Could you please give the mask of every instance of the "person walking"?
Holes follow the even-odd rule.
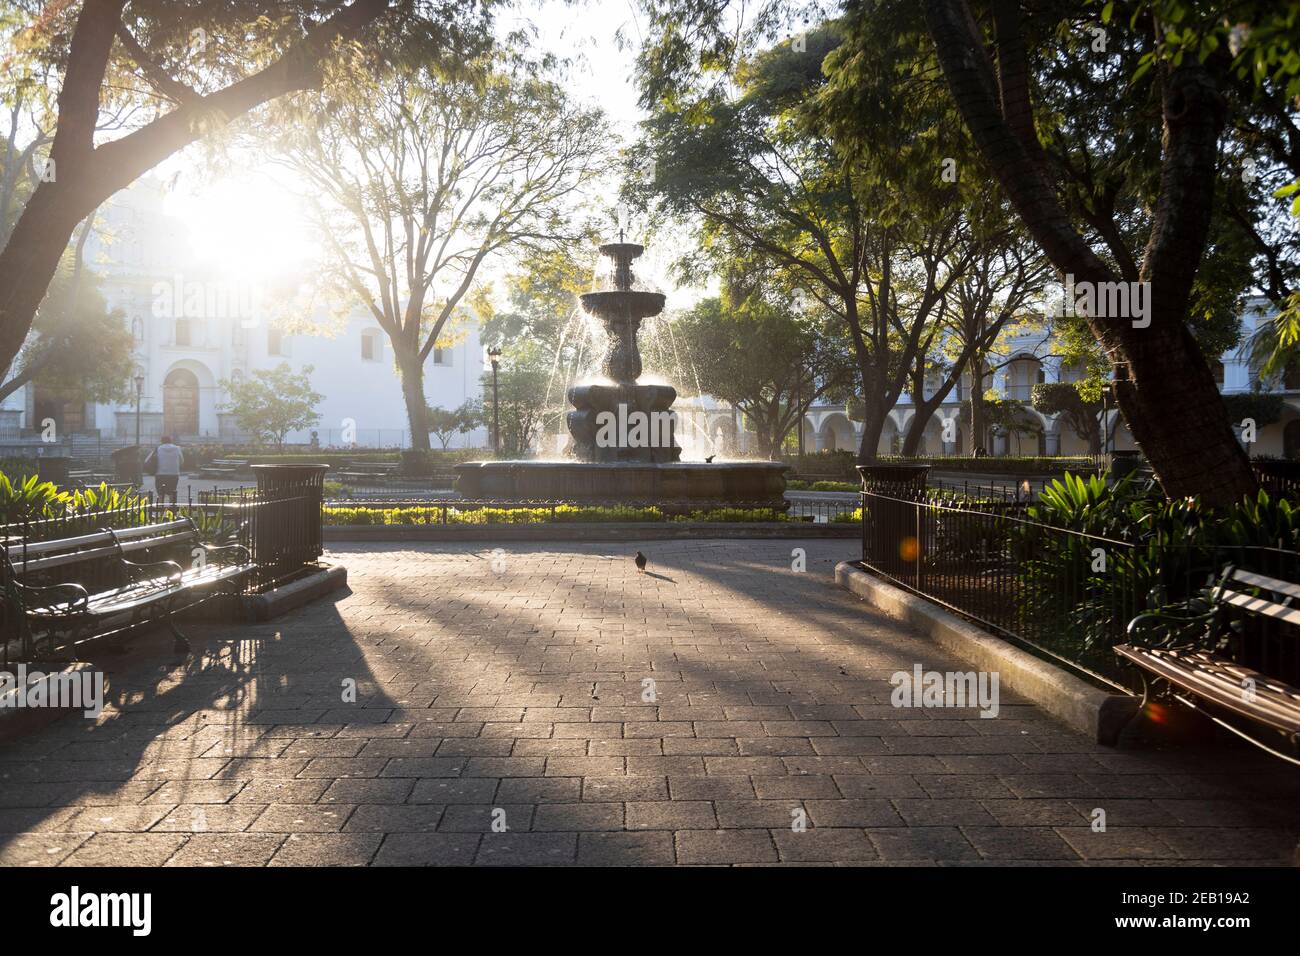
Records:
[[[184,461],[183,453],[180,447],[173,443],[171,436],[164,435],[160,443],[150,455],[146,466],[152,466],[152,472],[155,477],[155,488],[159,501],[164,502],[169,496],[173,505],[177,504],[177,487]]]

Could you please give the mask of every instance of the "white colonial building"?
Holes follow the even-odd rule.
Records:
[[[1061,416],[1044,415],[1028,405],[1034,384],[1078,380],[1079,371],[1063,366],[1043,331],[1010,336],[991,381],[999,396],[1026,402],[1023,412],[1039,425],[1038,434],[994,434],[990,455],[1086,455],[1088,443],[1064,423]],[[1256,388],[1283,396],[1283,419],[1258,430],[1256,441],[1248,447],[1253,456],[1300,457],[1300,371],[1292,371],[1273,380],[1261,382],[1257,368],[1251,363],[1248,349],[1243,345],[1225,353],[1213,369],[1223,394],[1247,393]],[[862,436],[862,423],[851,420],[844,404],[825,404],[812,407],[804,418],[804,438],[806,451],[857,450]],[[927,425],[918,454],[941,455],[970,454],[971,446],[959,415],[963,401],[969,396],[970,377],[967,373]],[[911,395],[904,393],[888,417],[878,447],[879,454],[897,454],[916,411]],[[1257,297],[1248,301],[1243,320],[1243,343],[1275,313],[1268,301]],[[1134,449],[1133,439],[1113,406],[1106,413],[1110,450]],[[960,418],[954,441],[944,441],[944,419]]]
[[[247,441],[223,406],[229,398],[220,383],[249,377],[254,371],[287,363],[295,372],[310,366],[310,386],[322,396],[319,424],[287,436],[291,443],[310,443],[314,437],[322,447],[410,447],[410,437],[404,403],[388,340],[371,315],[359,308],[344,316],[334,316],[326,303],[314,303],[297,315],[288,296],[268,307],[265,292],[212,274],[191,252],[186,224],[164,213],[162,184],[146,178],[114,197],[100,212],[100,226],[86,246],[86,265],[95,272],[110,309],[121,309],[133,339],[137,376],[141,376],[139,429],[146,443],[168,433],[185,444]],[[58,390],[28,385],[0,404],[0,428],[8,438],[32,434],[52,419],[59,435],[95,436],[101,444],[133,444],[137,426],[135,395],[120,404],[67,402]],[[452,346],[433,350],[425,369],[425,392],[429,405],[453,409],[469,399],[481,399],[484,359],[476,323],[468,323]],[[488,443],[485,429],[453,437],[452,447],[483,447]]]

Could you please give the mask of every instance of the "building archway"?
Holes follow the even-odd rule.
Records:
[[[166,377],[163,388],[163,432],[175,438],[198,435],[199,430],[199,381],[194,372],[186,368],[174,368]]]
[[[1285,425],[1283,433],[1283,457],[1290,459],[1300,458],[1300,418],[1294,418]]]

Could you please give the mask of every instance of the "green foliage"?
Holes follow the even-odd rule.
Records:
[[[1099,453],[1101,432],[1099,418],[1104,406],[1098,394],[1085,399],[1085,392],[1090,392],[1087,382],[1036,383],[1032,390],[1031,404],[1034,409],[1046,415],[1064,415],[1066,421],[1079,437],[1088,442],[1091,451]]]
[[[1212,510],[1191,499],[1167,500],[1156,490],[1142,487],[1127,477],[1111,486],[1096,476],[1086,480],[1070,474],[1047,485],[1027,515],[1035,524],[1016,524],[1010,536],[1010,548],[1021,585],[1020,611],[1025,627],[1055,636],[1056,648],[1104,673],[1115,667],[1108,647],[1122,639],[1127,619],[1139,612],[1173,608],[1190,600],[1230,562],[1252,568],[1260,559],[1260,547],[1295,551],[1300,545],[1300,513],[1289,500],[1271,498],[1264,490],[1228,509]]]
[[[255,435],[261,440],[275,442],[282,451],[285,437],[291,431],[309,428],[318,423],[321,417],[315,409],[325,397],[312,389],[310,381],[311,365],[304,366],[300,372],[294,373],[286,361],[273,368],[253,370],[248,378],[241,381],[222,380],[219,384],[229,397],[223,408],[232,412],[239,427]]]
[[[53,516],[62,512],[72,499],[68,492],[62,492],[51,482],[41,480],[34,474],[20,481],[12,480],[0,471],[0,513],[8,522],[18,522]]]
[[[496,396],[500,404],[499,411],[494,408],[493,374],[489,368],[482,377],[484,419],[489,428],[493,428],[494,416],[499,414],[501,454],[508,458],[526,457],[531,455],[549,421],[560,414],[564,394],[555,385],[553,373],[553,359],[538,342],[522,341],[510,345],[505,351],[498,368]]]
[[[1284,397],[1280,394],[1257,391],[1229,394],[1222,396],[1229,424],[1238,425],[1247,418],[1252,419],[1259,430],[1281,420],[1286,407]]]
[[[743,278],[731,276],[721,296],[706,298],[673,324],[672,333],[677,348],[691,356],[696,378],[690,385],[743,410],[748,426],[756,433],[759,455],[774,457],[808,405],[824,393],[847,386],[855,377],[847,346],[821,316],[805,314],[776,290],[759,288],[760,277],[752,272]]]
[[[426,423],[431,433],[437,435],[445,452],[453,434],[466,434],[483,424],[483,414],[481,402],[466,400],[456,409],[450,410],[439,407],[429,407],[426,413]]]
[[[21,479],[12,479],[0,470],[0,523],[16,523],[64,516],[70,514],[91,514],[96,512],[125,511],[146,506],[148,499],[138,491],[123,491],[103,483],[96,487],[73,490],[62,490],[52,482],[42,480],[34,474]]]

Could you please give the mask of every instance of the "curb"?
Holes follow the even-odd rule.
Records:
[[[1002,683],[1076,730],[1103,745],[1114,746],[1122,729],[1138,712],[1140,701],[1137,697],[1104,691],[919,597],[875,577],[851,562],[840,562],[835,569],[835,582],[892,618],[911,625],[949,651],[986,671],[998,671]]]
[[[861,532],[858,524],[819,524],[811,522],[751,523],[700,522],[670,523],[632,522],[628,523],[563,523],[528,525],[337,525],[323,527],[323,540],[328,543],[371,541],[584,541],[746,538],[757,539],[858,538]]]
[[[347,569],[341,565],[325,566],[310,575],[269,591],[246,598],[245,606],[248,614],[254,622],[264,622],[310,602],[335,590],[346,587],[347,581]]]

